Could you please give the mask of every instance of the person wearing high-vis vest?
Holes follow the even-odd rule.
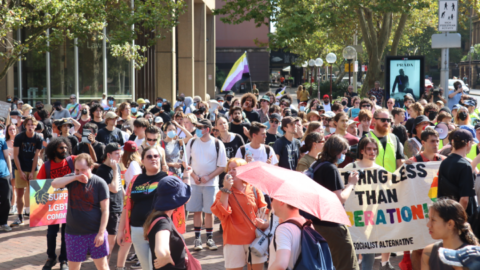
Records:
[[[388,172],[393,172],[404,163],[403,145],[399,141],[398,137],[390,132],[391,115],[387,109],[376,110],[374,114],[373,119],[376,128],[365,136],[371,137],[377,140],[379,146],[378,153],[375,163],[385,168]]]
[[[467,107],[470,118],[470,123],[471,125],[475,125],[480,122],[480,118],[478,114],[475,112],[476,108],[476,102],[473,100],[466,100],[463,104]]]

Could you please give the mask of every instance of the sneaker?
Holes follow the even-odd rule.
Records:
[[[64,262],[61,262],[60,266],[60,270],[69,270],[68,263],[67,261],[62,261]]]
[[[212,250],[217,250],[218,248],[215,243],[213,239],[208,239],[206,244],[209,249]]]
[[[381,262],[380,264],[381,264],[379,269],[382,270],[395,270],[395,268],[391,265],[390,261],[388,261],[385,266],[382,266]]]
[[[27,209],[24,209],[24,215],[25,217],[29,217],[30,215],[30,211],[28,210],[27,212]]]
[[[24,225],[24,221],[19,219],[18,217],[14,222],[10,224],[10,227],[15,227],[19,226]]]
[[[202,243],[201,239],[195,239],[194,242],[194,250],[199,251],[203,249],[202,244]]]
[[[128,258],[127,256],[126,263],[131,263],[138,262],[138,258],[136,254],[134,253],[135,254],[131,254]]]
[[[130,268],[131,269],[141,269],[142,268],[140,263],[138,260],[137,262],[131,265]]]
[[[49,258],[46,262],[43,268],[41,269],[44,270],[50,270],[55,266],[57,262],[56,258],[54,259]]]
[[[16,205],[13,205],[10,210],[9,215],[14,215],[18,213]]]
[[[12,229],[9,225],[5,224],[6,225],[1,225],[0,228],[0,230],[2,230],[6,232],[12,231]]]

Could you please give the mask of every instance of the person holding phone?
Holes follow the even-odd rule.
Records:
[[[459,103],[461,98],[464,93],[463,91],[462,84],[460,81],[456,81],[453,85],[454,89],[449,91],[448,100],[448,106],[450,110],[453,110],[453,106]]]

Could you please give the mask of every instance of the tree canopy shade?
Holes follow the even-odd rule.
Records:
[[[385,55],[397,55],[399,46],[410,46],[410,37],[420,34],[428,27],[437,28],[438,4],[437,0],[304,0],[225,0],[226,4],[222,8],[215,10],[214,14],[222,16],[221,20],[226,23],[235,24],[253,20],[258,26],[262,24],[268,25],[271,23],[275,25],[276,31],[269,34],[269,45],[271,49],[285,49],[300,55],[300,61],[321,57],[325,59],[327,52],[334,52],[341,58],[341,50],[348,45],[353,45],[353,35],[357,32],[359,43],[365,48],[367,60],[369,65],[365,82],[362,89],[362,93],[373,87],[375,80],[383,81],[383,73],[380,68]],[[479,2],[472,0],[460,0],[459,14],[469,14],[468,10],[472,7],[478,8]],[[466,16],[462,16],[464,21]]]
[[[7,72],[19,58],[24,58],[29,51],[46,52],[52,47],[61,43],[66,39],[99,40],[106,38],[112,48],[111,52],[113,56],[123,57],[128,60],[133,60],[137,69],[141,68],[147,60],[142,54],[149,46],[153,46],[157,39],[163,38],[162,33],[164,34],[177,24],[178,17],[185,9],[185,4],[183,0],[134,0],[132,4],[132,0],[1,0],[0,17],[0,56],[5,64],[4,68],[0,72],[0,80],[4,78]],[[19,29],[28,29],[28,36],[22,37],[22,41],[14,39],[12,34]],[[145,37],[148,41],[146,46],[133,46],[132,41],[141,36]],[[116,27],[110,30],[107,38],[103,35],[103,29],[113,23]],[[51,46],[46,46],[48,41]],[[132,30],[132,25],[136,26]]]

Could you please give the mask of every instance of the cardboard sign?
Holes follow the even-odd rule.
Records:
[[[43,180],[33,180],[29,181],[30,185],[30,227],[34,227],[43,226],[66,223],[66,219],[68,198],[68,191],[66,188],[60,189],[54,189],[51,185],[54,179],[47,179]]]
[[[437,174],[440,162],[430,162],[424,163],[420,162],[409,165],[403,165],[393,174],[383,169],[366,169],[360,175],[360,179],[345,204],[345,209],[353,226],[349,228],[356,254],[379,253],[386,253],[422,249],[426,246],[435,242],[428,232],[427,224],[429,208],[437,196]],[[340,174],[348,182],[348,170],[340,168]]]
[[[6,102],[0,101],[0,117],[2,117],[6,119],[9,115],[9,110],[11,106],[11,104]]]

